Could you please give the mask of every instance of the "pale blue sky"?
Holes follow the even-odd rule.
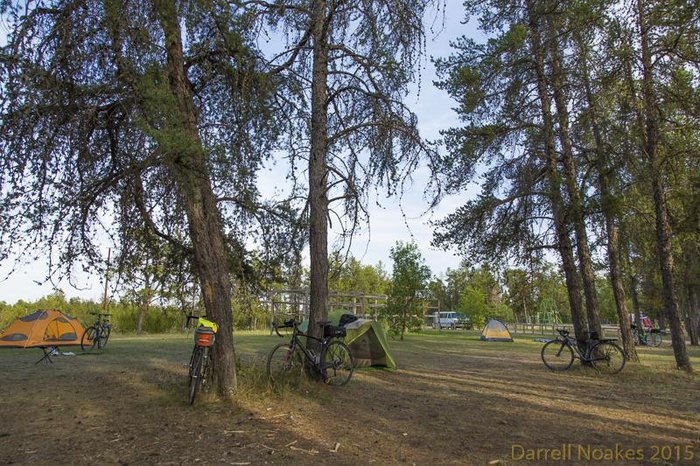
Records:
[[[365,228],[363,233],[355,239],[351,253],[364,263],[375,264],[381,260],[390,271],[389,251],[396,241],[416,241],[434,275],[459,265],[460,259],[451,253],[434,249],[430,246],[433,228],[427,223],[433,219],[439,219],[452,212],[467,199],[475,194],[477,188],[461,195],[446,199],[432,212],[422,216],[428,206],[423,194],[428,178],[428,171],[424,167],[414,172],[414,182],[404,195],[400,206],[397,199],[381,199],[381,207],[371,205],[369,229]],[[405,102],[418,114],[420,132],[425,138],[433,140],[439,138],[439,131],[459,124],[452,109],[455,105],[446,93],[435,88],[432,83],[436,78],[434,68],[429,59],[422,63],[422,82],[420,95],[414,92]],[[51,284],[38,285],[35,281],[41,281],[46,273],[46,265],[43,261],[25,265],[7,279],[0,282],[0,301],[14,304],[18,299],[33,300],[52,292]],[[462,5],[460,1],[449,1],[446,9],[444,30],[436,37],[429,33],[427,44],[427,56],[445,57],[451,52],[448,43],[461,35],[473,37],[479,35],[472,23],[468,25],[460,24],[464,17]],[[103,287],[98,276],[89,276],[79,273],[73,279],[85,289],[77,290],[64,281],[58,285],[69,297],[76,296],[101,300]],[[269,186],[277,184],[278,177],[268,172],[263,174],[260,181],[263,191],[269,191]],[[0,281],[9,271],[9,264],[0,264]],[[0,42],[4,42],[4,31],[0,31]],[[104,251],[105,255],[108,247],[105,243]],[[441,20],[436,23],[438,29]]]

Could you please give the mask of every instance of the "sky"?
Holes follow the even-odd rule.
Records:
[[[372,201],[369,212],[369,224],[354,240],[350,253],[363,263],[376,265],[380,260],[391,271],[390,248],[398,241],[416,241],[426,262],[436,276],[449,268],[457,268],[461,259],[452,252],[435,249],[430,245],[433,229],[429,222],[445,217],[476,193],[477,187],[462,194],[445,199],[431,212],[426,213],[429,204],[424,198],[424,190],[428,181],[428,171],[423,167],[413,172],[414,182],[406,191],[401,200],[384,198],[379,194],[379,207]],[[417,84],[405,102],[418,116],[418,126],[422,136],[430,140],[438,139],[440,130],[460,125],[453,109],[455,104],[446,93],[434,87],[433,82],[437,79],[432,62],[427,59],[422,62],[421,89],[417,93]],[[12,265],[7,263],[0,263],[0,301],[11,304],[20,299],[27,301],[35,300],[55,290],[50,283],[41,284],[47,272],[46,262],[39,261],[22,265],[8,277]],[[438,34],[428,32],[426,47],[426,57],[444,57],[450,54],[449,42],[461,35],[476,37],[480,35],[472,24],[461,24],[464,17],[461,1],[448,0],[444,16],[444,26]],[[100,300],[103,292],[101,277],[80,272],[74,275],[74,281],[81,287],[77,290],[65,280],[58,282],[58,287],[69,297]],[[277,185],[279,178],[273,170],[262,172],[260,180],[261,191],[265,193]],[[441,11],[435,22],[428,18],[427,25],[434,24],[433,29],[441,29],[442,17]],[[0,44],[4,43],[5,29],[0,26]],[[106,257],[108,245],[104,244],[104,253]]]

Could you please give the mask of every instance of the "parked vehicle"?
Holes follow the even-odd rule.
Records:
[[[445,328],[454,329],[458,328],[471,329],[472,325],[470,319],[462,314],[457,312],[437,312],[433,314],[433,328],[438,328],[442,329]]]

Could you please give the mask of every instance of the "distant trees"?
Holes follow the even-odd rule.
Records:
[[[503,285],[505,289],[503,301],[510,307],[516,320],[522,322],[533,322],[542,321],[547,318],[546,313],[552,314],[557,313],[563,322],[571,322],[571,315],[565,282],[554,264],[544,263],[530,269],[508,268],[503,273]]]
[[[329,286],[329,290],[340,292],[354,292],[377,295],[386,294],[390,283],[390,279],[384,265],[381,261],[375,266],[363,264],[355,258],[350,256],[346,259],[340,254],[335,254],[330,257]]]
[[[421,301],[422,295],[426,290],[431,274],[429,267],[425,265],[424,260],[416,244],[410,243],[397,242],[391,249],[391,256],[393,267],[391,282],[389,286],[387,305],[384,311],[391,333],[403,339],[406,331],[423,325],[423,310]]]
[[[513,313],[503,300],[503,294],[502,285],[499,280],[489,267],[471,267],[464,263],[455,269],[447,269],[444,275],[434,280],[429,287],[433,300],[439,300],[440,311],[450,311],[459,312],[470,318],[475,327],[483,327],[487,318],[495,318],[507,321],[513,321]]]

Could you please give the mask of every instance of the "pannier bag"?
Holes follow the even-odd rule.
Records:
[[[339,326],[344,328],[347,324],[358,320],[357,316],[353,314],[342,314],[339,321]]]
[[[215,332],[210,328],[201,326],[196,329],[194,334],[195,342],[196,346],[204,346],[208,347],[213,345],[215,340]]]
[[[346,336],[346,332],[345,328],[333,326],[332,325],[328,325],[324,327],[324,336],[327,337],[337,337],[341,338]]]

